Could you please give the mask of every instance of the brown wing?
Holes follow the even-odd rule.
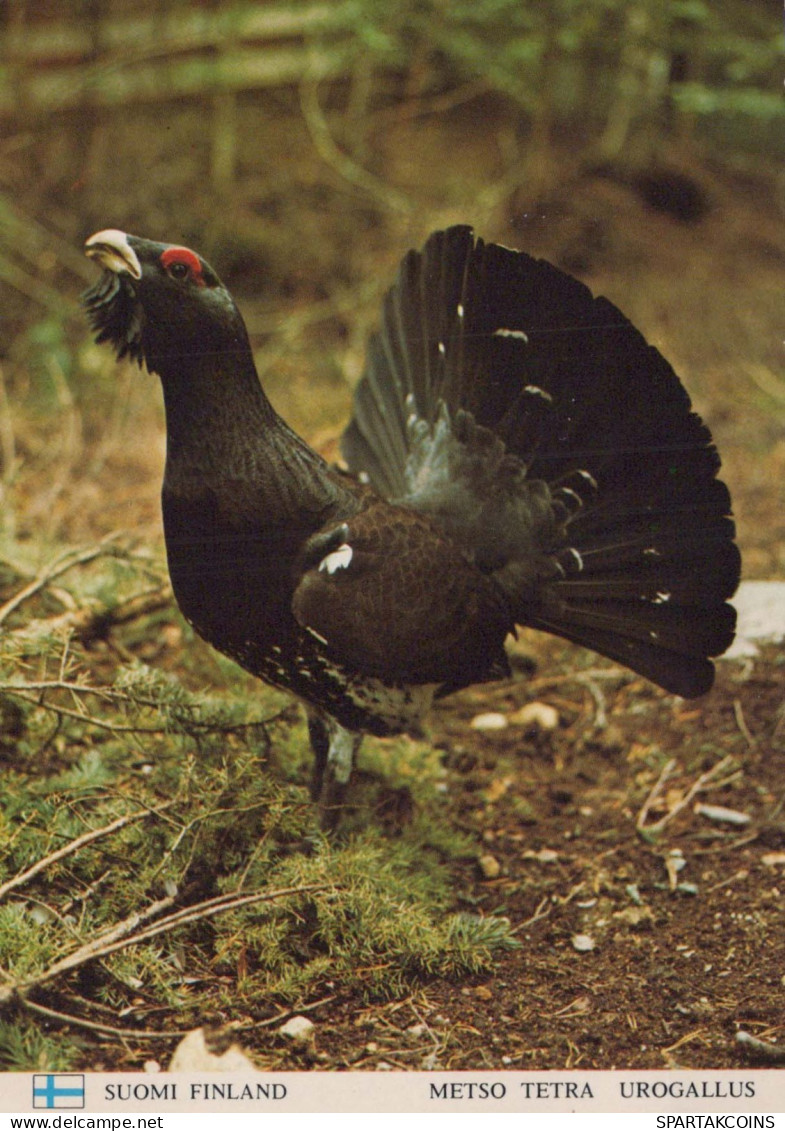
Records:
[[[331,653],[344,664],[381,679],[397,683],[439,683],[450,689],[473,682],[503,677],[508,670],[502,641],[513,626],[504,596],[494,582],[470,562],[461,548],[421,514],[378,501],[343,524],[324,529],[305,547],[304,568],[294,594],[292,606],[297,622],[325,641]]]

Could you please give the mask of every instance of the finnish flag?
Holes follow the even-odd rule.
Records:
[[[33,1108],[53,1109],[58,1108],[84,1108],[85,1094],[84,1074],[37,1074],[33,1076]]]

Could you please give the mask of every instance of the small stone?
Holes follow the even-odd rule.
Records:
[[[471,728],[481,731],[501,730],[508,726],[508,721],[507,716],[499,712],[486,712],[474,716],[470,723]]]
[[[293,1044],[303,1046],[310,1044],[314,1040],[315,1034],[315,1027],[312,1021],[302,1015],[298,1015],[291,1018],[278,1029],[279,1034],[291,1041]]]
[[[169,1072],[243,1072],[256,1071],[255,1066],[245,1053],[237,1044],[233,1044],[223,1052],[215,1053],[211,1051],[203,1028],[199,1028],[186,1034],[176,1048],[168,1067]]]
[[[572,937],[571,941],[573,948],[577,951],[582,953],[591,951],[595,949],[596,945],[595,941],[592,936],[584,934],[577,934]]]
[[[751,819],[749,814],[722,806],[699,803],[693,807],[696,813],[714,821],[728,823],[739,826],[744,826],[750,823]]]
[[[478,864],[481,873],[484,879],[490,880],[498,878],[501,872],[501,866],[498,860],[491,854],[487,853],[479,857]]]
[[[643,901],[637,884],[633,883],[625,885],[625,892],[636,906],[643,906]]]
[[[644,905],[630,907],[617,911],[613,913],[613,919],[633,929],[650,925],[653,921],[654,917],[650,908]]]
[[[669,886],[672,891],[676,890],[678,873],[685,868],[687,863],[680,849],[672,849],[667,855],[664,862],[668,877]]]
[[[533,727],[543,732],[549,732],[555,730],[559,724],[559,715],[557,710],[550,705],[539,701],[534,701],[525,705],[509,717],[509,723],[516,726]]]

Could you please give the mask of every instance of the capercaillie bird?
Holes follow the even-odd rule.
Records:
[[[203,638],[261,679],[292,692],[305,704],[315,758],[314,793],[329,824],[342,800],[362,734],[387,735],[415,728],[435,697],[510,675],[504,640],[519,625],[541,629],[600,652],[681,697],[697,697],[712,687],[715,657],[732,642],[736,614],[729,604],[741,571],[727,487],[717,477],[721,461],[674,370],[613,305],[549,263],[475,237],[462,225],[432,234],[420,251],[409,251],[386,298],[341,446],[349,473],[326,464],[275,412],[259,383],[244,322],[228,290],[205,260],[189,249],[105,229],[88,239],[85,253],[105,270],[83,299],[96,337],[161,377],[168,443],[161,503],[173,591],[185,618]]]

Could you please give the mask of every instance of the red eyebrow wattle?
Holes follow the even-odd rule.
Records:
[[[187,266],[192,273],[197,282],[203,283],[202,274],[202,265],[200,259],[194,252],[187,248],[183,247],[170,247],[163,252],[161,256],[161,263],[164,268],[168,268],[175,263],[181,263]]]

